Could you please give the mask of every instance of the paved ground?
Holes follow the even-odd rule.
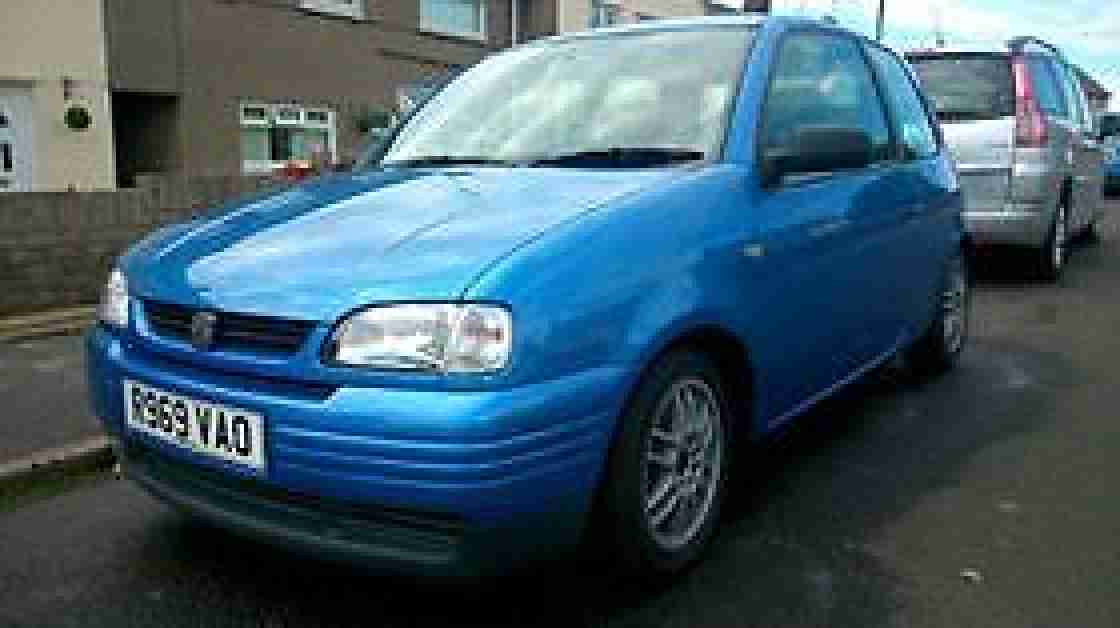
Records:
[[[62,446],[101,434],[99,426],[87,409],[85,376],[83,370],[82,338],[76,334],[14,343],[0,343],[0,463],[31,454],[40,450]]]
[[[1021,282],[1007,265],[987,272],[975,304],[975,336],[958,372],[925,382],[890,373],[815,411],[784,444],[759,459],[731,506],[717,543],[706,561],[668,587],[633,586],[587,560],[501,585],[496,593],[449,593],[417,583],[377,577],[264,548],[189,523],[128,484],[107,479],[0,515],[0,626],[422,626],[461,625],[750,626],[931,627],[972,626],[1113,628],[1120,625],[1120,504],[1115,483],[1120,474],[1120,391],[1115,370],[1120,349],[1120,237],[1111,233],[1104,243],[1078,253],[1062,286]]]

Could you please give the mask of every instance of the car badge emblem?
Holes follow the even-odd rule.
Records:
[[[191,318],[191,343],[197,350],[207,350],[211,348],[215,339],[215,333],[217,321],[217,315],[211,312],[198,312]]]

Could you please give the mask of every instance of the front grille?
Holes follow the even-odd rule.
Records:
[[[307,321],[218,312],[212,348],[257,351],[288,354],[297,352],[304,344],[315,323]],[[144,302],[144,310],[150,328],[159,335],[189,342],[191,338],[192,317],[201,310],[194,308],[148,300]]]
[[[369,548],[379,547],[420,562],[446,562],[455,555],[465,532],[464,521],[455,516],[332,499],[288,490],[255,480],[238,478],[219,472],[173,460],[134,440],[128,440],[124,445],[125,465],[133,477],[174,490],[178,494],[217,505],[226,512],[322,539],[341,540]]]

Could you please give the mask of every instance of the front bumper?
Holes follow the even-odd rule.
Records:
[[[994,244],[1002,245],[1041,246],[1048,236],[1052,214],[1043,210],[1041,205],[1030,203],[1009,204],[999,211],[966,211],[963,215],[966,228],[974,243],[979,245]]]
[[[556,380],[504,390],[464,391],[328,388],[225,374],[167,360],[97,327],[87,336],[89,389],[94,409],[109,431],[121,437],[125,473],[154,494],[197,515],[253,537],[375,567],[428,575],[468,575],[503,570],[521,561],[564,553],[579,542],[625,390],[626,377],[623,368],[595,369]],[[134,432],[123,432],[125,377],[177,393],[258,412],[266,418],[266,475],[256,478],[240,467],[205,457]]]

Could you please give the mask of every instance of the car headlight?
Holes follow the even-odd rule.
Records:
[[[332,339],[328,352],[331,360],[345,365],[398,370],[418,370],[448,373],[480,373],[493,372],[504,368],[508,361],[511,347],[511,317],[509,311],[501,307],[481,304],[400,304],[374,307],[356,313],[341,324]]]
[[[119,328],[127,328],[129,321],[129,297],[127,280],[119,269],[113,269],[103,290],[97,310],[98,319],[104,324]]]

